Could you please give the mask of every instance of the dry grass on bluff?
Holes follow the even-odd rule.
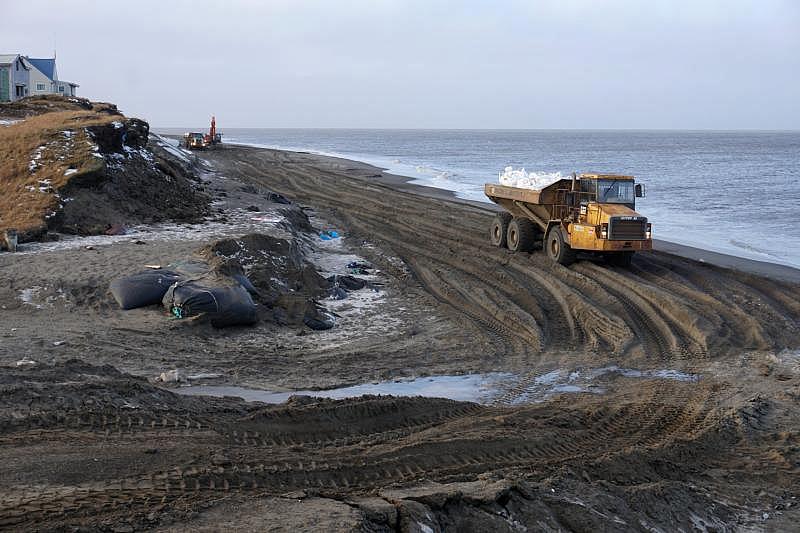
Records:
[[[56,193],[70,181],[103,168],[105,161],[85,128],[104,125],[125,119],[112,104],[93,104],[83,99],[70,99],[57,97],[33,98],[0,106],[0,117],[29,116],[26,120],[0,128],[0,231],[14,227],[21,232],[32,233],[44,231],[48,220],[65,200]]]

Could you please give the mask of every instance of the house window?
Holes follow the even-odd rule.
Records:
[[[37,91],[46,91],[45,84],[41,83],[37,83],[36,86]]]
[[[64,90],[64,86],[59,86],[59,92],[62,92],[63,94]]]

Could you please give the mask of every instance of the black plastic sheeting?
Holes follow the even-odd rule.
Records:
[[[306,309],[305,316],[303,316],[303,324],[304,324],[312,329],[321,330],[331,329],[332,327],[336,325],[336,319],[331,312],[316,304],[313,304]]]
[[[340,287],[334,287],[330,289],[330,298],[334,300],[342,300],[348,298],[348,292]]]
[[[219,328],[238,325],[252,325],[258,321],[257,308],[247,290],[241,286],[217,287],[206,287],[191,281],[174,283],[165,293],[162,300],[163,305],[170,313],[179,318],[184,318],[204,314],[209,317],[212,325]]]
[[[274,192],[270,192],[267,196],[268,200],[275,203],[285,204],[287,205],[292,203],[282,195]]]
[[[161,303],[163,297],[171,285],[181,280],[182,276],[177,272],[159,269],[145,271],[129,276],[113,280],[110,285],[110,291],[122,309],[127,310]]]
[[[247,276],[243,274],[235,273],[230,276],[235,280],[251,294],[251,295],[258,296],[260,295],[257,289],[247,277]]]
[[[367,284],[366,280],[349,275],[341,275],[335,274],[326,278],[329,282],[342,287],[343,288],[348,291],[359,290],[364,288]]]

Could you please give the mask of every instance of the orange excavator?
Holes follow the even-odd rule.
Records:
[[[222,133],[218,133],[216,130],[216,123],[215,116],[212,116],[210,128],[209,132],[205,137],[205,141],[206,145],[214,145],[222,143]]]
[[[212,115],[210,129],[208,134],[204,134],[200,132],[190,132],[184,134],[184,143],[186,148],[202,150],[222,143],[222,133],[218,133],[216,130],[216,124],[215,117]]]

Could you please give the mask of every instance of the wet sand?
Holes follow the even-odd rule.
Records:
[[[345,236],[330,245],[308,237],[309,252],[330,270],[357,256],[375,265],[382,285],[375,300],[335,303],[344,319],[331,331],[317,332],[268,324],[225,330],[170,321],[153,309],[120,312],[104,291],[113,276],[149,262],[166,262],[184,257],[209,238],[113,244],[28,255],[0,255],[3,336],[0,348],[0,445],[5,456],[0,482],[0,527],[16,530],[80,527],[90,530],[250,530],[263,528],[391,531],[520,529],[595,531],[700,529],[789,530],[797,521],[800,415],[795,408],[800,390],[800,286],[786,269],[737,260],[738,271],[692,260],[687,249],[639,254],[629,270],[585,260],[564,268],[538,253],[514,255],[488,245],[489,206],[454,200],[447,191],[419,188],[362,163],[301,153],[228,146],[201,154],[217,174],[212,188],[226,193],[224,210],[258,201],[258,191],[275,191],[306,207],[316,228],[335,228]],[[174,394],[151,379],[170,367],[221,375],[202,384],[280,392],[337,388],[425,376],[504,373],[515,377],[496,386],[492,399],[481,404],[423,397],[362,396],[340,399],[296,397],[277,405]],[[43,299],[21,302],[20,294],[34,285],[59,288]],[[249,186],[256,192],[236,201],[236,191]],[[24,355],[38,364],[15,366]]]

